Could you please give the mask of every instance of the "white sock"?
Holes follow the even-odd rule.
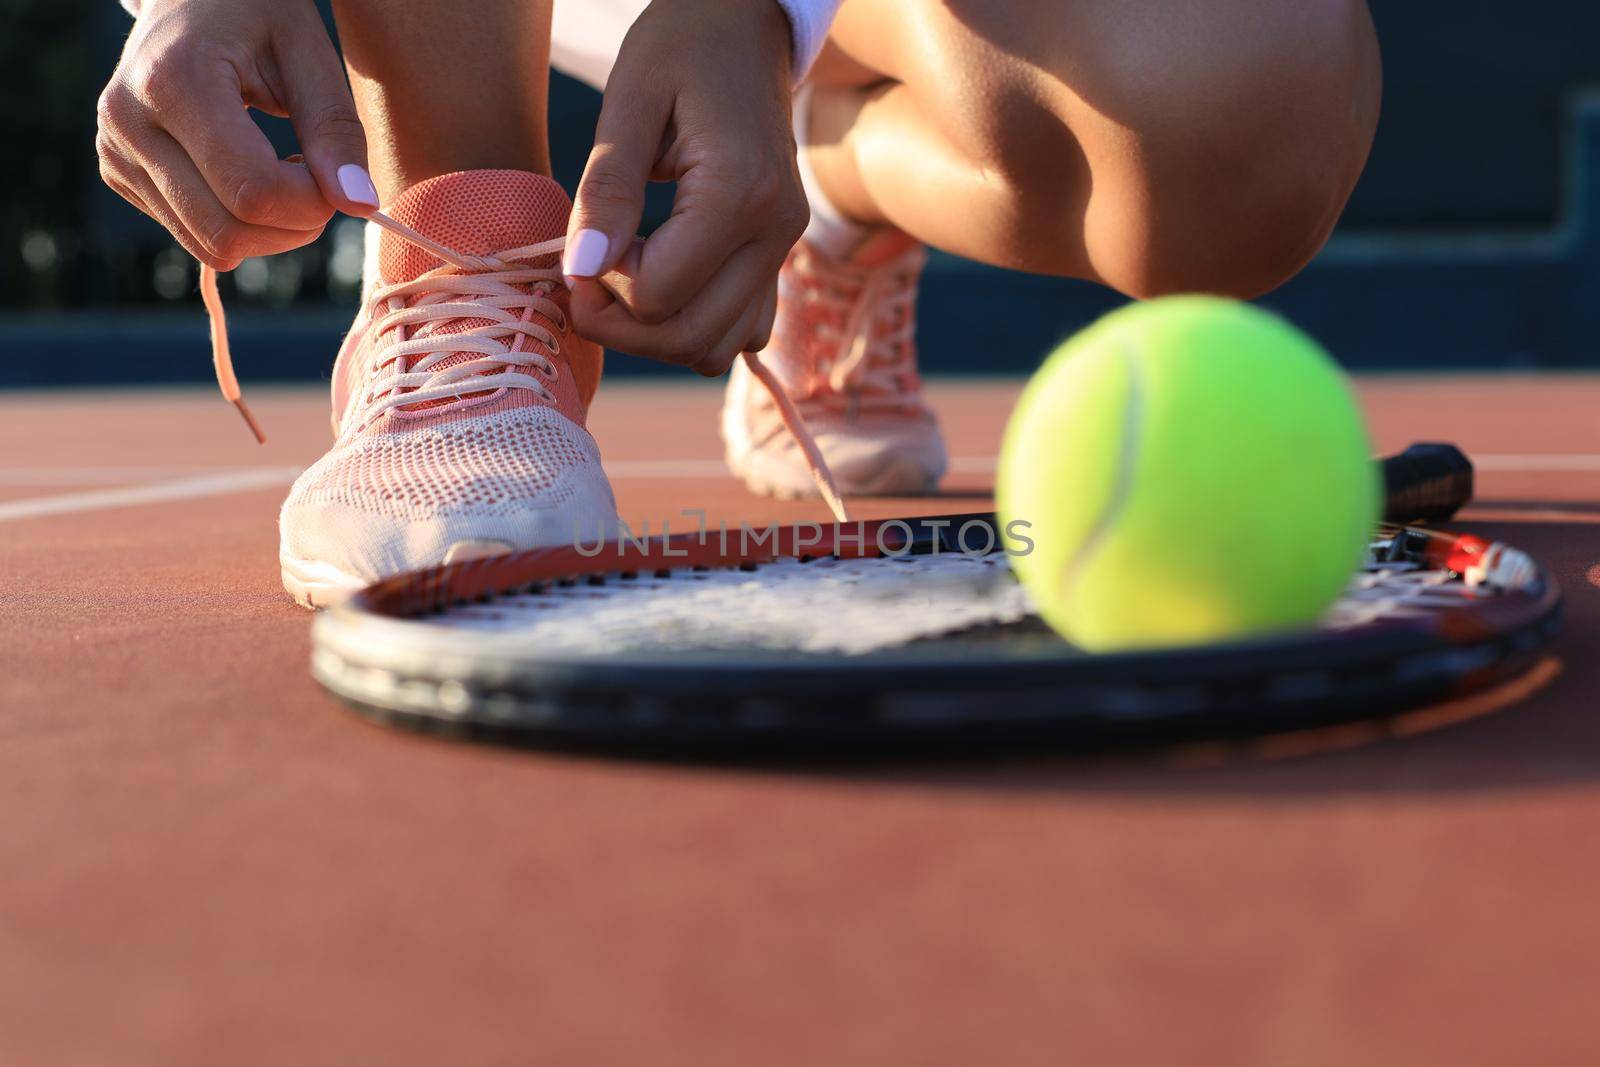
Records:
[[[360,306],[365,307],[380,282],[380,242],[383,231],[378,225],[365,221],[363,236],[363,264]]]
[[[810,164],[807,151],[810,107],[813,87],[806,84],[795,93],[792,108],[800,178],[809,203],[811,218],[803,237],[833,259],[847,259],[871,233],[870,229],[845,217],[827,196]]]

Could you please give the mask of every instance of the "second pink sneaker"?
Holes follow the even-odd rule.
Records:
[[[919,495],[934,492],[947,466],[946,452],[936,419],[923,397],[914,344],[915,297],[927,253],[917,241],[898,231],[883,231],[868,240],[846,260],[835,260],[804,239],[791,252],[780,274],[778,310],[771,343],[760,356],[794,399],[844,495]],[[814,497],[818,491],[800,448],[785,428],[775,403],[740,361],[732,369],[721,419],[727,465],[753,492],[784,498]]]

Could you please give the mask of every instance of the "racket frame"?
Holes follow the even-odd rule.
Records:
[[[487,648],[477,635],[412,622],[455,605],[562,584],[626,582],[642,572],[664,575],[695,568],[753,568],[783,558],[805,559],[817,543],[815,525],[788,529],[757,551],[730,551],[696,534],[612,545],[592,556],[564,546],[460,563],[378,583],[317,620],[313,672],[322,684],[359,711],[381,720],[462,735],[572,747],[694,752],[925,751],[1045,744],[1078,747],[1260,734],[1367,718],[1452,698],[1515,678],[1536,664],[1560,623],[1560,590],[1538,566],[1527,560],[1517,588],[1493,590],[1414,617],[1385,617],[1342,631],[1310,630],[1203,647],[1086,655],[1041,632],[998,640],[934,639],[869,656],[760,652],[685,652],[541,658]],[[955,550],[953,530],[984,522],[999,536],[996,518],[979,513],[858,523],[867,536],[843,542],[846,558]],[[1457,567],[1501,549],[1466,535],[1388,526],[1379,532],[1398,556],[1431,568]]]

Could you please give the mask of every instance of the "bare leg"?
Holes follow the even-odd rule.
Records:
[[[547,126],[551,0],[471,0],[471,18],[443,17],[440,0],[334,0],[335,16],[356,102],[369,142],[369,163],[384,201],[420,180],[459,170],[502,167],[550,174]]]
[[[831,199],[848,216],[869,223],[891,223],[936,246],[998,266],[1091,279],[1139,297],[1191,289],[1252,296],[1286,281],[1323,245],[1364,165],[1377,119],[1381,83],[1376,41],[1364,0],[1196,0],[1081,0],[847,0],[813,80],[810,162]]]

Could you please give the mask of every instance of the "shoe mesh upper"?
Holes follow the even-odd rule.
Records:
[[[570,501],[578,486],[599,475],[597,454],[589,435],[549,408],[527,408],[397,432],[364,435],[327,455],[296,483],[285,508],[334,503],[407,521],[426,522],[445,512],[499,515],[529,508],[555,508]]]
[[[444,175],[424,181],[406,191],[388,210],[394,219],[455,250],[470,255],[488,255],[511,248],[533,244],[565,232],[569,207],[565,194],[553,180],[526,172],[486,170]],[[380,240],[380,272],[388,282],[408,281],[442,265],[431,252],[386,233]],[[532,261],[531,266],[553,266],[559,257],[553,255],[547,260]]]

